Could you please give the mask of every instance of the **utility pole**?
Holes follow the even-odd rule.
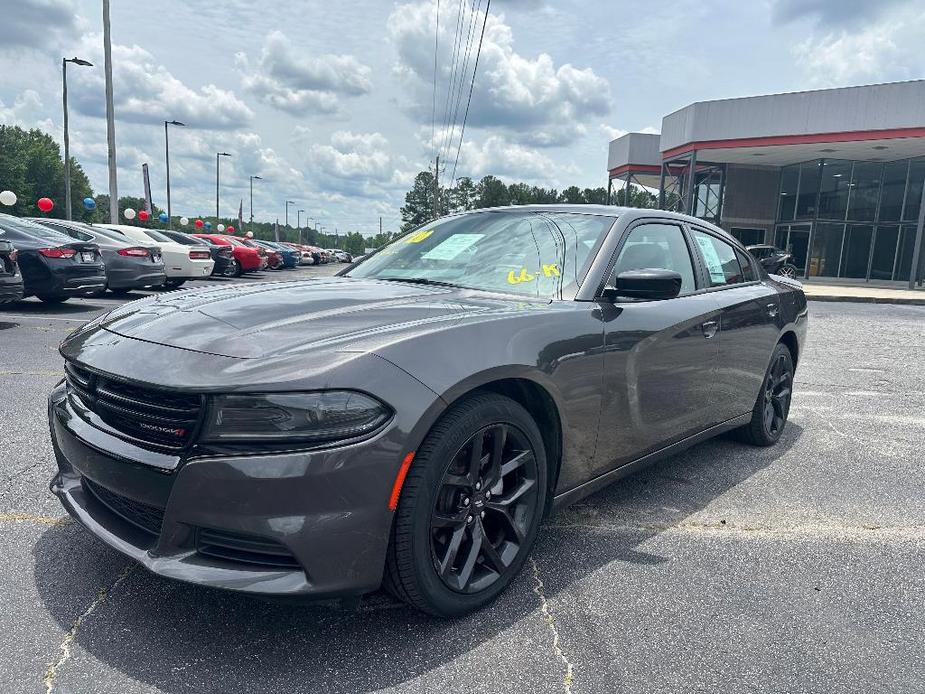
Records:
[[[216,222],[218,224],[220,212],[219,197],[220,173],[220,157],[230,157],[231,155],[225,152],[217,152],[216,155]]]
[[[381,239],[382,231],[382,218],[380,215],[379,220],[379,233]]]
[[[262,177],[258,175],[252,175],[249,177],[250,181],[250,224],[253,225],[253,221],[254,217],[253,212],[253,180],[262,180]]]
[[[433,219],[439,218],[439,173],[440,159],[439,154],[436,157],[436,162],[434,174],[433,213]]]
[[[113,97],[112,61],[110,19],[110,0],[103,0],[104,65],[107,132],[108,162],[110,205],[110,222],[116,225],[119,221],[119,205],[117,179],[117,173]]]

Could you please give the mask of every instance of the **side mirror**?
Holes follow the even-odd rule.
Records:
[[[616,276],[615,287],[605,290],[609,298],[626,297],[649,300],[661,300],[674,298],[678,296],[681,290],[682,278],[680,274],[672,270],[651,268],[653,269],[637,269],[621,272]]]

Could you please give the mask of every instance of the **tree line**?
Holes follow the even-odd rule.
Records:
[[[401,208],[402,230],[406,231],[448,213],[502,206],[537,204],[608,204],[606,187],[582,188],[570,186],[562,190],[531,185],[521,182],[506,184],[495,176],[488,175],[476,182],[467,176],[457,179],[453,187],[435,186],[434,174],[429,171],[422,171],[416,176],[412,187],[405,196],[405,205]],[[645,189],[631,186],[627,194],[622,187],[613,194],[612,204],[636,207],[653,208],[657,206],[657,197]]]

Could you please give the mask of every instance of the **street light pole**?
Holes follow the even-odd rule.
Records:
[[[72,220],[72,215],[70,168],[69,143],[68,114],[67,85],[67,65],[69,62],[82,66],[92,66],[91,62],[76,57],[69,59],[62,58],[63,100],[63,126],[64,148],[65,190],[66,220]]]
[[[185,124],[176,120],[168,121],[164,120],[165,140],[165,151],[166,173],[166,191],[167,203],[168,225],[168,229],[172,229],[171,195],[170,182],[169,148],[168,125],[185,126]]]
[[[252,226],[254,217],[253,212],[253,180],[263,180],[261,176],[257,175],[252,175],[248,178],[250,178],[250,223]]]
[[[108,171],[110,202],[110,222],[116,225],[119,221],[119,204],[117,178],[117,171],[114,114],[111,40],[110,9],[110,0],[103,0],[103,27],[104,49],[105,91],[107,126]]]
[[[230,157],[230,153],[218,152],[216,156],[216,223],[218,223],[219,215],[219,193],[220,171],[220,157]]]
[[[293,201],[287,200],[285,202],[285,227],[287,228],[289,227],[288,222],[288,207],[292,204],[297,204]],[[279,241],[278,234],[275,240]]]
[[[301,221],[301,214],[306,211],[301,209],[297,211],[297,229],[299,236],[299,243],[302,244],[302,233],[300,219]]]

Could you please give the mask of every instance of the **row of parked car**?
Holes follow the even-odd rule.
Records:
[[[235,276],[266,269],[281,270],[303,265],[353,261],[347,253],[297,244],[238,238],[223,234],[188,234],[176,231],[147,229],[128,225],[90,224],[57,219],[26,219],[0,213],[0,304],[34,295],[48,303],[62,302],[73,296],[95,296],[107,290],[122,295],[133,290],[163,287],[177,288],[187,281],[212,275]]]

